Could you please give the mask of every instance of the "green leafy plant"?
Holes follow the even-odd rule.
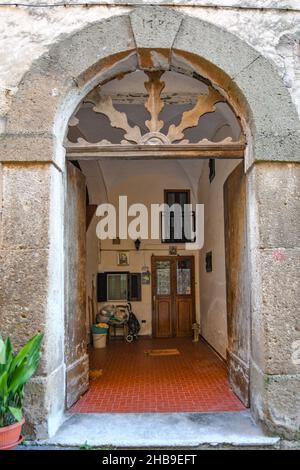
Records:
[[[4,342],[0,335],[0,428],[10,425],[17,421],[21,421],[23,414],[22,408],[24,396],[24,387],[36,370],[38,366],[40,358],[40,348],[43,337],[43,334],[37,334],[27,342],[23,348],[17,353],[15,353],[11,342],[8,337]]]

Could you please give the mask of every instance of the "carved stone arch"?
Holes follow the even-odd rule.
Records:
[[[30,335],[37,324],[45,330],[44,354],[39,376],[34,379],[29,389],[28,420],[40,437],[54,433],[63,419],[64,406],[63,301],[62,273],[63,269],[63,240],[61,236],[63,221],[63,173],[65,168],[64,151],[62,143],[68,120],[83,97],[97,84],[121,72],[126,73],[140,67],[146,70],[176,70],[206,78],[225,95],[240,118],[247,135],[248,148],[246,166],[248,170],[255,161],[284,162],[296,163],[300,161],[299,118],[289,93],[271,62],[236,36],[208,22],[167,8],[153,6],[134,9],[127,13],[92,23],[71,34],[60,36],[46,53],[35,61],[21,80],[8,112],[6,129],[1,141],[0,158],[6,185],[17,192],[22,186],[16,174],[23,171],[30,188],[26,195],[28,202],[26,209],[18,204],[18,220],[24,220],[22,238],[18,238],[17,223],[13,215],[15,199],[3,192],[4,203],[3,220],[7,221],[12,239],[6,240],[0,266],[11,276],[2,276],[2,287],[6,293],[3,320],[3,333],[11,332],[16,312],[15,297],[25,297],[26,307],[32,314],[32,319],[22,338]],[[282,241],[280,229],[270,222],[263,229],[262,218],[268,214],[259,195],[264,194],[265,182],[261,169],[257,168],[249,173],[249,186],[253,189],[248,209],[252,249],[249,282],[253,282],[252,308],[258,313],[253,327],[255,344],[253,374],[259,397],[253,402],[254,412],[271,429],[294,432],[300,424],[292,416],[296,406],[291,398],[299,381],[299,373],[288,361],[281,363],[286,351],[272,350],[272,340],[266,336],[266,325],[272,321],[276,327],[273,333],[277,338],[280,331],[278,318],[271,312],[276,309],[270,300],[265,313],[261,307],[265,293],[269,288],[266,265],[278,277],[282,276],[269,252],[263,252],[260,247],[286,246],[279,243],[292,243],[293,229]],[[292,424],[280,417],[280,404],[274,402],[276,393],[286,394],[286,411]],[[39,221],[35,216],[39,199],[44,202]],[[17,277],[20,292],[14,295],[10,287]],[[278,196],[270,182],[268,190]],[[293,302],[295,292],[291,292],[289,302]],[[280,178],[277,185],[282,185],[285,179]],[[16,255],[23,270],[18,269]],[[293,277],[293,267],[287,274]]]
[[[212,24],[167,8],[150,6],[135,9],[130,13],[95,22],[70,35],[63,36],[41,57],[36,61],[24,76],[12,101],[11,109],[7,115],[7,125],[4,140],[5,150],[2,160],[10,161],[19,160],[16,150],[16,140],[24,147],[22,160],[36,160],[37,156],[25,151],[44,143],[52,155],[38,156],[41,161],[61,161],[61,148],[52,153],[56,138],[61,141],[67,116],[72,114],[76,106],[93,86],[121,72],[133,71],[138,66],[146,70],[173,69],[204,77],[223,92],[242,121],[250,139],[253,138],[253,154],[250,160],[299,161],[299,119],[290,95],[272,64],[258,52],[236,36]],[[106,44],[102,49],[98,44]]]

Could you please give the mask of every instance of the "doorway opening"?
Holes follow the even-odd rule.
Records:
[[[146,72],[138,71],[116,78],[93,90],[81,104],[70,121],[66,144],[68,161],[68,194],[66,200],[67,225],[66,240],[73,265],[66,268],[73,273],[67,280],[67,388],[66,407],[74,412],[238,411],[248,405],[249,376],[248,371],[249,340],[247,303],[239,275],[242,268],[247,270],[245,232],[245,202],[242,159],[245,145],[240,123],[223,97],[206,82],[174,72]],[[204,246],[200,249],[187,249],[187,237],[170,234],[154,240],[149,236],[138,241],[119,237],[99,241],[97,235],[97,205],[105,202],[117,206],[120,195],[126,195],[129,204],[143,204],[147,207],[154,203],[170,203],[184,197],[192,204],[200,203],[205,205]],[[124,329],[110,330],[107,347],[101,350],[94,349],[92,344],[91,325],[102,320],[101,311],[108,305],[121,305],[130,301],[141,327],[138,341],[129,345],[124,339]],[[192,342],[193,324],[197,324],[201,332],[200,342]],[[243,197],[237,205],[234,193]],[[189,215],[192,226],[194,214],[192,210]]]

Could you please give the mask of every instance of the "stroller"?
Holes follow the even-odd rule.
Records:
[[[138,320],[132,310],[132,307],[130,301],[125,305],[107,305],[103,307],[100,313],[96,315],[96,323],[104,322],[111,326],[115,326],[126,325],[127,329],[125,339],[129,343],[130,343],[136,340],[140,329],[140,325]]]
[[[127,322],[128,329],[128,333],[126,337],[126,342],[130,343],[137,340],[137,337],[140,330],[140,325],[138,320],[134,313],[133,313],[131,304],[129,301],[127,304],[127,309],[129,314]]]

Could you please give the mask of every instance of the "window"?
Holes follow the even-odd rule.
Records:
[[[162,234],[161,238],[163,243],[184,243],[193,241],[191,235],[191,231],[195,229],[195,213],[192,211],[187,211],[184,205],[190,204],[190,190],[165,190],[165,202],[171,209],[174,204],[177,209],[171,211],[163,214],[164,220],[164,225],[162,222]]]
[[[141,273],[117,272],[104,272],[102,273],[98,273],[97,280],[97,301],[101,302],[110,301],[108,302],[127,301],[141,301]]]
[[[127,300],[128,298],[128,285],[127,274],[123,273],[117,274],[107,274],[107,301],[116,301]]]

